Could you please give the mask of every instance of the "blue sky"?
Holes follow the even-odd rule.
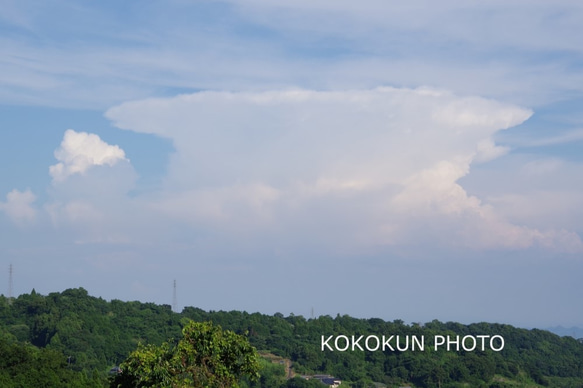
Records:
[[[210,310],[240,310],[290,314],[339,314],[411,321],[501,322],[530,327],[583,325],[580,303],[583,244],[583,112],[583,6],[575,1],[532,1],[472,3],[449,0],[441,2],[336,1],[162,1],[77,3],[3,0],[0,23],[0,264],[6,268],[5,295],[8,291],[8,266],[14,265],[14,292],[51,292],[79,286],[99,297],[172,303],[172,280],[178,281],[178,306],[195,306]]]

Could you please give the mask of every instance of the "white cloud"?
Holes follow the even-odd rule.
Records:
[[[102,141],[97,135],[84,132],[79,132],[69,129],[65,133],[60,146],[54,154],[59,163],[50,166],[49,171],[55,182],[59,182],[74,174],[83,174],[89,169],[94,166],[101,166],[105,165],[112,166],[123,160],[126,160],[124,151],[118,145],[110,145]]]
[[[486,162],[497,158],[502,156],[506,154],[510,151],[510,147],[500,146],[496,145],[492,139],[484,139],[477,144],[476,155],[474,160],[477,162]]]
[[[508,248],[521,249],[532,247],[543,247],[562,252],[583,252],[583,243],[576,233],[562,229],[553,229],[548,227],[544,230],[526,226],[514,224],[501,216],[501,212],[491,205],[485,204],[475,196],[470,196],[456,181],[468,173],[469,166],[463,162],[454,163],[440,162],[433,168],[421,172],[411,178],[402,192],[394,198],[391,203],[397,214],[405,212],[417,217],[419,223],[434,223],[435,228],[444,230],[447,239],[455,245],[484,249]]]
[[[149,203],[152,209],[163,214],[168,215],[180,220],[205,223],[214,226],[219,225],[227,228],[252,229],[259,225],[264,225],[272,220],[272,206],[279,198],[280,194],[277,189],[263,184],[247,184],[213,188],[208,188],[167,194],[163,199]]]
[[[35,222],[37,215],[37,210],[31,205],[36,201],[36,196],[28,189],[23,192],[15,189],[7,194],[6,198],[6,202],[0,202],[0,210],[6,213],[14,223],[20,226],[24,226]]]
[[[48,168],[53,181],[48,191],[49,200],[44,203],[43,208],[54,228],[60,230],[72,240],[78,243],[99,243],[112,244],[127,243],[136,234],[131,231],[143,220],[137,206],[128,193],[136,186],[137,174],[120,146],[107,144],[98,135],[69,129],[65,133],[60,146],[54,153],[58,163]]]
[[[233,231],[255,229],[264,233],[276,230],[292,239],[308,238],[340,246],[417,244],[442,244],[484,249],[541,247],[571,251],[583,248],[577,234],[561,229],[539,229],[511,223],[491,205],[466,192],[458,181],[469,173],[472,163],[490,160],[505,154],[507,149],[496,145],[492,138],[497,131],[523,123],[533,112],[522,108],[477,97],[459,97],[447,92],[423,88],[417,89],[378,88],[373,90],[322,92],[299,90],[248,93],[204,92],[167,99],[153,99],[125,103],[105,113],[118,127],[172,138],[175,148],[164,190],[149,204],[167,217],[176,217],[196,225]]]
[[[401,183],[413,173],[451,156],[472,158],[479,142],[489,138],[497,131],[522,122],[530,116],[530,111],[484,99],[457,97],[448,93],[416,89],[379,88],[375,90],[326,92],[299,90],[276,92],[244,93],[205,92],[168,99],[153,99],[123,104],[108,111],[107,115],[117,126],[154,134],[172,139],[178,152],[171,161],[170,178],[177,185],[197,186],[268,177],[295,183],[323,179],[364,184]]]

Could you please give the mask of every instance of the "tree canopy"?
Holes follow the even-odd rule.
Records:
[[[477,323],[468,325],[452,322],[433,321],[422,324],[407,324],[401,320],[386,321],[378,318],[359,319],[343,315],[308,318],[298,315],[248,313],[243,311],[206,311],[193,307],[185,307],[181,313],[173,312],[170,305],[114,300],[108,301],[91,296],[82,288],[42,295],[34,291],[10,300],[0,294],[0,386],[37,387],[110,386],[108,371],[113,371],[125,360],[129,366],[124,369],[129,386],[153,386],[162,381],[181,381],[174,386],[194,385],[194,376],[222,373],[205,359],[206,369],[176,367],[175,360],[190,360],[191,365],[201,365],[186,338],[195,338],[194,333],[182,334],[190,325],[189,320],[197,322],[213,322],[212,327],[218,329],[224,342],[237,333],[264,356],[259,367],[260,379],[252,382],[253,373],[235,383],[244,388],[285,388],[291,386],[305,386],[309,382],[290,378],[296,375],[331,375],[342,380],[342,386],[358,388],[382,384],[388,386],[443,387],[480,386],[583,387],[583,343],[569,337],[561,337],[542,330],[528,330],[497,323]],[[369,335],[426,336],[428,349],[424,351],[321,351],[321,336],[355,335]],[[432,351],[431,339],[435,336],[501,335],[507,343],[502,351]],[[132,359],[135,364],[132,368],[149,368],[148,374],[130,376]],[[202,346],[203,341],[197,340],[196,344]]]
[[[243,377],[247,377],[252,380],[257,380],[259,376],[259,356],[256,350],[251,346],[246,338],[228,330],[222,330],[220,326],[214,325],[210,322],[197,322],[189,321],[182,331],[182,338],[174,345],[164,342],[160,347],[151,344],[141,345],[120,365],[121,371],[112,381],[111,386],[116,388],[143,387],[191,387],[224,388],[237,386],[237,382]]]

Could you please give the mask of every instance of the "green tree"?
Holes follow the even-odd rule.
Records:
[[[191,321],[184,328],[182,332],[183,336],[175,346],[165,343],[160,346],[148,345],[141,345],[120,365],[122,372],[113,378],[111,386],[116,388],[143,387],[195,387],[218,388],[236,387],[239,380],[243,377],[248,377],[251,381],[259,378],[259,356],[256,350],[251,346],[246,338],[227,330],[223,331],[220,326],[214,325],[210,322],[198,323]]]

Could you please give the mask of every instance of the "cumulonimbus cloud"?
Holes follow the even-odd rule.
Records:
[[[497,132],[524,122],[533,113],[527,109],[477,97],[460,97],[444,91],[424,88],[406,89],[384,87],[371,90],[341,91],[321,91],[299,90],[246,93],[204,92],[168,98],[129,102],[110,109],[106,114],[118,127],[153,134],[171,139],[177,151],[172,158],[164,192],[153,205],[157,211],[195,223],[210,222],[214,226],[222,224],[247,228],[255,224],[252,214],[260,209],[261,219],[270,223],[267,227],[302,234],[316,218],[320,227],[312,233],[321,240],[340,241],[356,240],[370,244],[398,244],[423,239],[415,230],[433,228],[451,235],[448,239],[465,246],[480,248],[524,248],[537,245],[556,248],[568,241],[569,250],[581,248],[581,242],[576,234],[565,231],[540,230],[510,223],[490,205],[467,193],[458,181],[469,173],[472,162],[485,162],[505,154],[509,149],[495,144],[492,136]],[[263,187],[261,192],[277,193],[268,197],[250,195],[249,187]],[[342,235],[329,236],[338,224],[344,224]],[[327,216],[331,224],[325,228]]]

